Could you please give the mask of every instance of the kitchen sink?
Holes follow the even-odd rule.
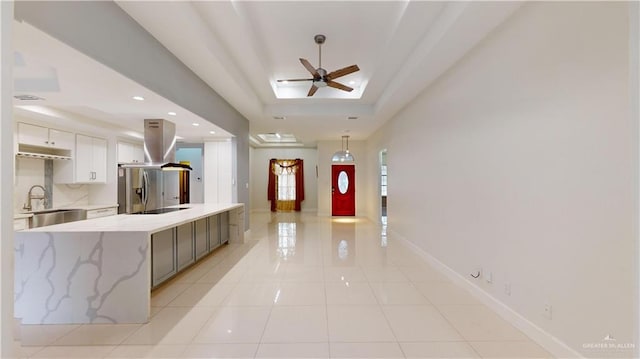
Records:
[[[30,228],[34,228],[70,222],[82,220],[86,219],[87,215],[87,211],[83,209],[60,209],[56,210],[47,210],[43,211],[33,212],[33,217],[30,218]]]

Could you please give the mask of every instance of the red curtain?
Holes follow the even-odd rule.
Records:
[[[276,193],[276,177],[274,171],[274,167],[278,161],[275,159],[270,159],[269,163],[268,176],[268,199],[271,203],[271,211],[274,212],[276,211],[276,200],[277,202]]]
[[[301,211],[301,203],[304,199],[304,186],[303,163],[303,159],[296,159],[297,170],[295,173],[296,195],[295,204],[295,211]]]
[[[295,173],[296,195],[294,211],[301,211],[301,202],[305,199],[304,190],[304,182],[303,159],[296,159],[293,165],[296,168]],[[271,211],[276,212],[277,202],[276,177],[274,172],[277,161],[276,159],[270,159],[268,173],[268,199],[270,202]]]

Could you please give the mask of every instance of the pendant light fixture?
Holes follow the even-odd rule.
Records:
[[[342,136],[342,150],[340,151],[335,152],[332,158],[332,162],[344,163],[347,162],[354,162],[355,160],[353,156],[350,152],[349,150],[348,143],[349,136],[345,135],[346,136]],[[346,151],[345,148],[345,141],[346,143]]]

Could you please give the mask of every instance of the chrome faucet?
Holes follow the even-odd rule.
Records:
[[[44,207],[46,208],[49,200],[47,191],[43,186],[39,185],[34,185],[29,189],[27,197],[27,203],[24,204],[23,209],[30,211],[32,210],[32,200],[35,199],[42,199],[43,201]],[[40,195],[33,195],[32,192],[34,188],[41,188],[44,194]]]

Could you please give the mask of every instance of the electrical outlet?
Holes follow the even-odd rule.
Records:
[[[486,275],[485,274],[485,279],[487,283],[492,284],[493,280],[493,276],[491,271],[488,271]]]
[[[543,309],[543,316],[548,319],[551,320],[552,318],[552,308],[551,304],[547,303],[545,303]]]
[[[508,282],[504,284],[504,291],[507,296],[511,296],[511,283]]]

